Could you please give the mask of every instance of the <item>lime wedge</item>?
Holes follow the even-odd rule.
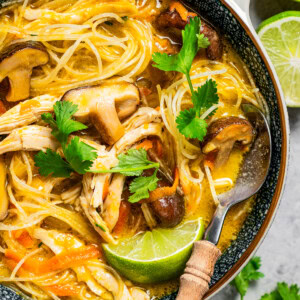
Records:
[[[280,80],[288,107],[289,106],[294,107],[300,107],[300,30],[300,12],[296,11],[287,11],[274,16],[262,22],[258,29],[258,34],[270,57],[274,65]]]
[[[145,232],[128,239],[120,241],[117,245],[105,244],[103,246],[104,252],[108,263],[125,277],[135,282],[142,283],[154,283],[168,280],[179,276],[183,271],[186,263],[192,251],[193,243],[202,237],[204,230],[202,219],[197,219],[183,223],[172,229],[166,229],[160,228]]]

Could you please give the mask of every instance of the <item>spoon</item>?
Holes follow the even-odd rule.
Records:
[[[261,188],[267,176],[270,164],[271,156],[271,138],[269,126],[265,117],[259,109],[250,104],[243,104],[242,108],[246,116],[251,123],[256,132],[256,137],[249,152],[245,155],[243,164],[240,169],[235,185],[232,189],[222,194],[218,195],[219,204],[216,210],[211,222],[205,232],[204,240],[195,242],[192,255],[186,265],[185,271],[180,280],[180,287],[176,300],[200,300],[205,295],[209,288],[209,284],[213,273],[215,264],[222,252],[216,246],[219,240],[226,215],[229,210],[232,206],[249,198],[258,192]]]

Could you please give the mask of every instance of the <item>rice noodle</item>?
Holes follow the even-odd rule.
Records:
[[[212,196],[216,206],[217,205],[219,204],[219,202],[215,189],[214,182],[212,178],[210,170],[208,166],[204,166],[206,174],[209,184]]]
[[[136,235],[160,225],[147,203],[128,205],[128,216],[121,216],[127,187],[131,180],[120,174],[92,174],[95,170],[112,168],[118,164],[117,156],[124,153],[146,139],[153,148],[147,152],[152,161],[159,162],[161,172],[171,184],[174,180],[171,172],[177,168],[179,175],[178,194],[184,198],[185,210],[184,219],[194,218],[200,215],[208,221],[211,213],[203,210],[214,209],[218,202],[217,189],[228,189],[234,185],[234,177],[222,170],[218,173],[203,164],[206,157],[202,152],[202,143],[196,139],[188,139],[178,131],[176,119],[182,111],[193,107],[192,94],[186,77],[178,72],[165,74],[160,71],[153,72],[151,65],[152,54],[158,50],[157,38],[164,40],[169,37],[159,37],[160,29],[153,25],[153,21],[165,8],[165,3],[158,0],[42,0],[32,1],[26,0],[6,10],[0,9],[0,52],[11,43],[34,41],[41,43],[49,55],[49,63],[34,68],[31,75],[29,100],[14,106],[32,117],[28,124],[38,125],[50,134],[51,130],[30,105],[35,106],[36,96],[46,95],[57,100],[68,90],[107,82],[112,79],[116,82],[124,81],[138,85],[142,95],[136,112],[120,121],[126,133],[113,145],[106,145],[91,125],[89,118],[74,117],[89,126],[85,131],[74,133],[83,141],[96,149],[98,156],[89,172],[83,175],[73,172],[69,178],[42,177],[35,165],[35,151],[14,151],[3,156],[5,187],[9,201],[8,215],[0,224],[0,253],[4,254],[0,264],[3,276],[0,281],[13,284],[34,299],[59,300],[61,295],[49,286],[78,288],[78,295],[66,297],[83,300],[99,299],[134,300],[136,290],[142,299],[150,299],[146,292],[123,278],[100,257],[84,261],[63,270],[39,276],[26,270],[25,265],[34,254],[38,260],[45,261],[55,255],[92,244],[117,243],[120,238]],[[217,82],[218,103],[201,111],[200,118],[206,120],[208,126],[216,119],[228,115],[243,116],[241,104],[247,102],[267,111],[267,106],[248,69],[243,70],[225,54],[219,61],[212,61],[206,58],[204,53],[199,53],[193,62],[190,74],[194,89],[201,88],[209,78]],[[6,249],[23,254],[12,267],[5,258]],[[237,223],[246,214],[250,206],[246,206],[232,220]],[[139,85],[139,79],[145,80],[150,94],[142,93],[143,84]],[[13,150],[20,143],[17,139],[8,146]],[[9,118],[13,128],[25,125],[14,122]],[[65,159],[62,147],[55,150]],[[45,113],[54,113],[51,103]],[[117,114],[122,109],[116,101]],[[171,50],[177,51],[178,45],[173,45]],[[152,88],[157,84],[157,92]],[[13,108],[10,112],[14,116]]]
[[[144,202],[141,206],[141,208],[143,213],[148,226],[152,229],[153,228],[157,225],[157,223],[150,210],[147,204],[145,203]]]

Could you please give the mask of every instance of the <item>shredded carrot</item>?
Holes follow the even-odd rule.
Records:
[[[170,187],[160,187],[151,192],[150,191],[150,196],[147,200],[146,202],[152,202],[157,201],[157,200],[167,196],[170,196],[176,193],[176,190],[178,186],[179,182],[179,172],[177,168],[175,170],[174,182],[172,186]]]
[[[119,212],[119,217],[117,222],[114,228],[113,233],[117,235],[118,235],[123,231],[126,224],[128,220],[130,212],[130,203],[126,201],[122,201],[120,205]]]
[[[44,287],[46,290],[51,292],[57,296],[61,297],[70,296],[75,296],[79,294],[81,289],[79,285],[73,284],[56,284],[58,285],[46,286]]]
[[[43,263],[43,261],[30,257],[29,258],[25,260],[26,261],[22,264],[22,268],[27,271],[37,274],[39,271],[38,266]],[[8,259],[12,260],[17,263],[25,256],[21,254],[14,251],[10,249],[6,249],[5,252],[5,257]]]
[[[13,261],[15,260],[9,259],[4,259],[3,261],[10,271],[13,271],[17,265],[17,262]],[[26,271],[22,268],[22,267],[18,269],[17,274],[18,276],[23,277],[29,277],[33,275],[35,275]]]
[[[35,245],[35,241],[29,234],[27,230],[25,230],[21,229],[21,230],[12,231],[12,234],[15,240],[17,240],[20,244],[26,248],[31,248]]]
[[[27,259],[22,266],[22,268],[30,272],[37,274],[43,274],[48,273],[53,271],[62,270],[78,265],[82,264],[84,261],[96,258],[99,258],[102,254],[98,247],[94,245],[90,245],[84,247],[64,252],[53,257],[47,260],[40,260],[32,258]],[[5,257],[14,261],[18,263],[23,257],[22,255],[10,249],[5,249]]]
[[[102,200],[105,201],[103,200],[107,197],[109,190],[109,179],[108,175],[105,179],[105,182],[103,188]]]
[[[183,21],[188,21],[189,16],[190,17],[196,17],[197,15],[196,13],[190,12],[179,2],[177,1],[175,1],[171,3],[170,7],[170,11],[172,11],[176,10],[179,14]]]
[[[43,274],[59,270],[63,270],[72,267],[82,264],[84,261],[99,258],[101,255],[99,248],[93,245],[83,247],[73,250],[64,252],[53,257],[41,264],[39,269],[39,273]]]
[[[141,149],[141,148],[146,150],[146,151],[152,148],[153,148],[153,144],[151,140],[146,139],[138,145],[137,144],[136,149]]]
[[[22,265],[23,270],[25,270],[29,272],[37,274],[39,270],[38,271],[38,267],[43,261],[30,257],[26,259]],[[25,256],[21,254],[9,249],[6,249],[5,252],[5,257],[9,259],[10,260],[12,260],[17,263]]]
[[[159,112],[160,110],[160,106],[158,106],[154,109]]]

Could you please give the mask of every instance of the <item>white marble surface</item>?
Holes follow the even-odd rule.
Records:
[[[277,282],[285,281],[290,284],[295,283],[300,284],[300,109],[294,108],[288,110],[289,114],[291,134],[290,139],[290,160],[285,191],[282,198],[280,206],[272,226],[262,244],[256,254],[262,258],[262,271],[266,276],[262,279],[252,284],[244,300],[259,300],[264,293],[269,292],[275,288]],[[253,12],[249,12],[255,27],[266,13],[268,18],[273,9],[276,14],[282,10],[295,8],[290,0],[252,0],[250,8]],[[231,286],[227,286],[215,296],[211,299],[216,300],[236,300],[240,299],[235,290]],[[236,0],[237,2],[246,0]]]

